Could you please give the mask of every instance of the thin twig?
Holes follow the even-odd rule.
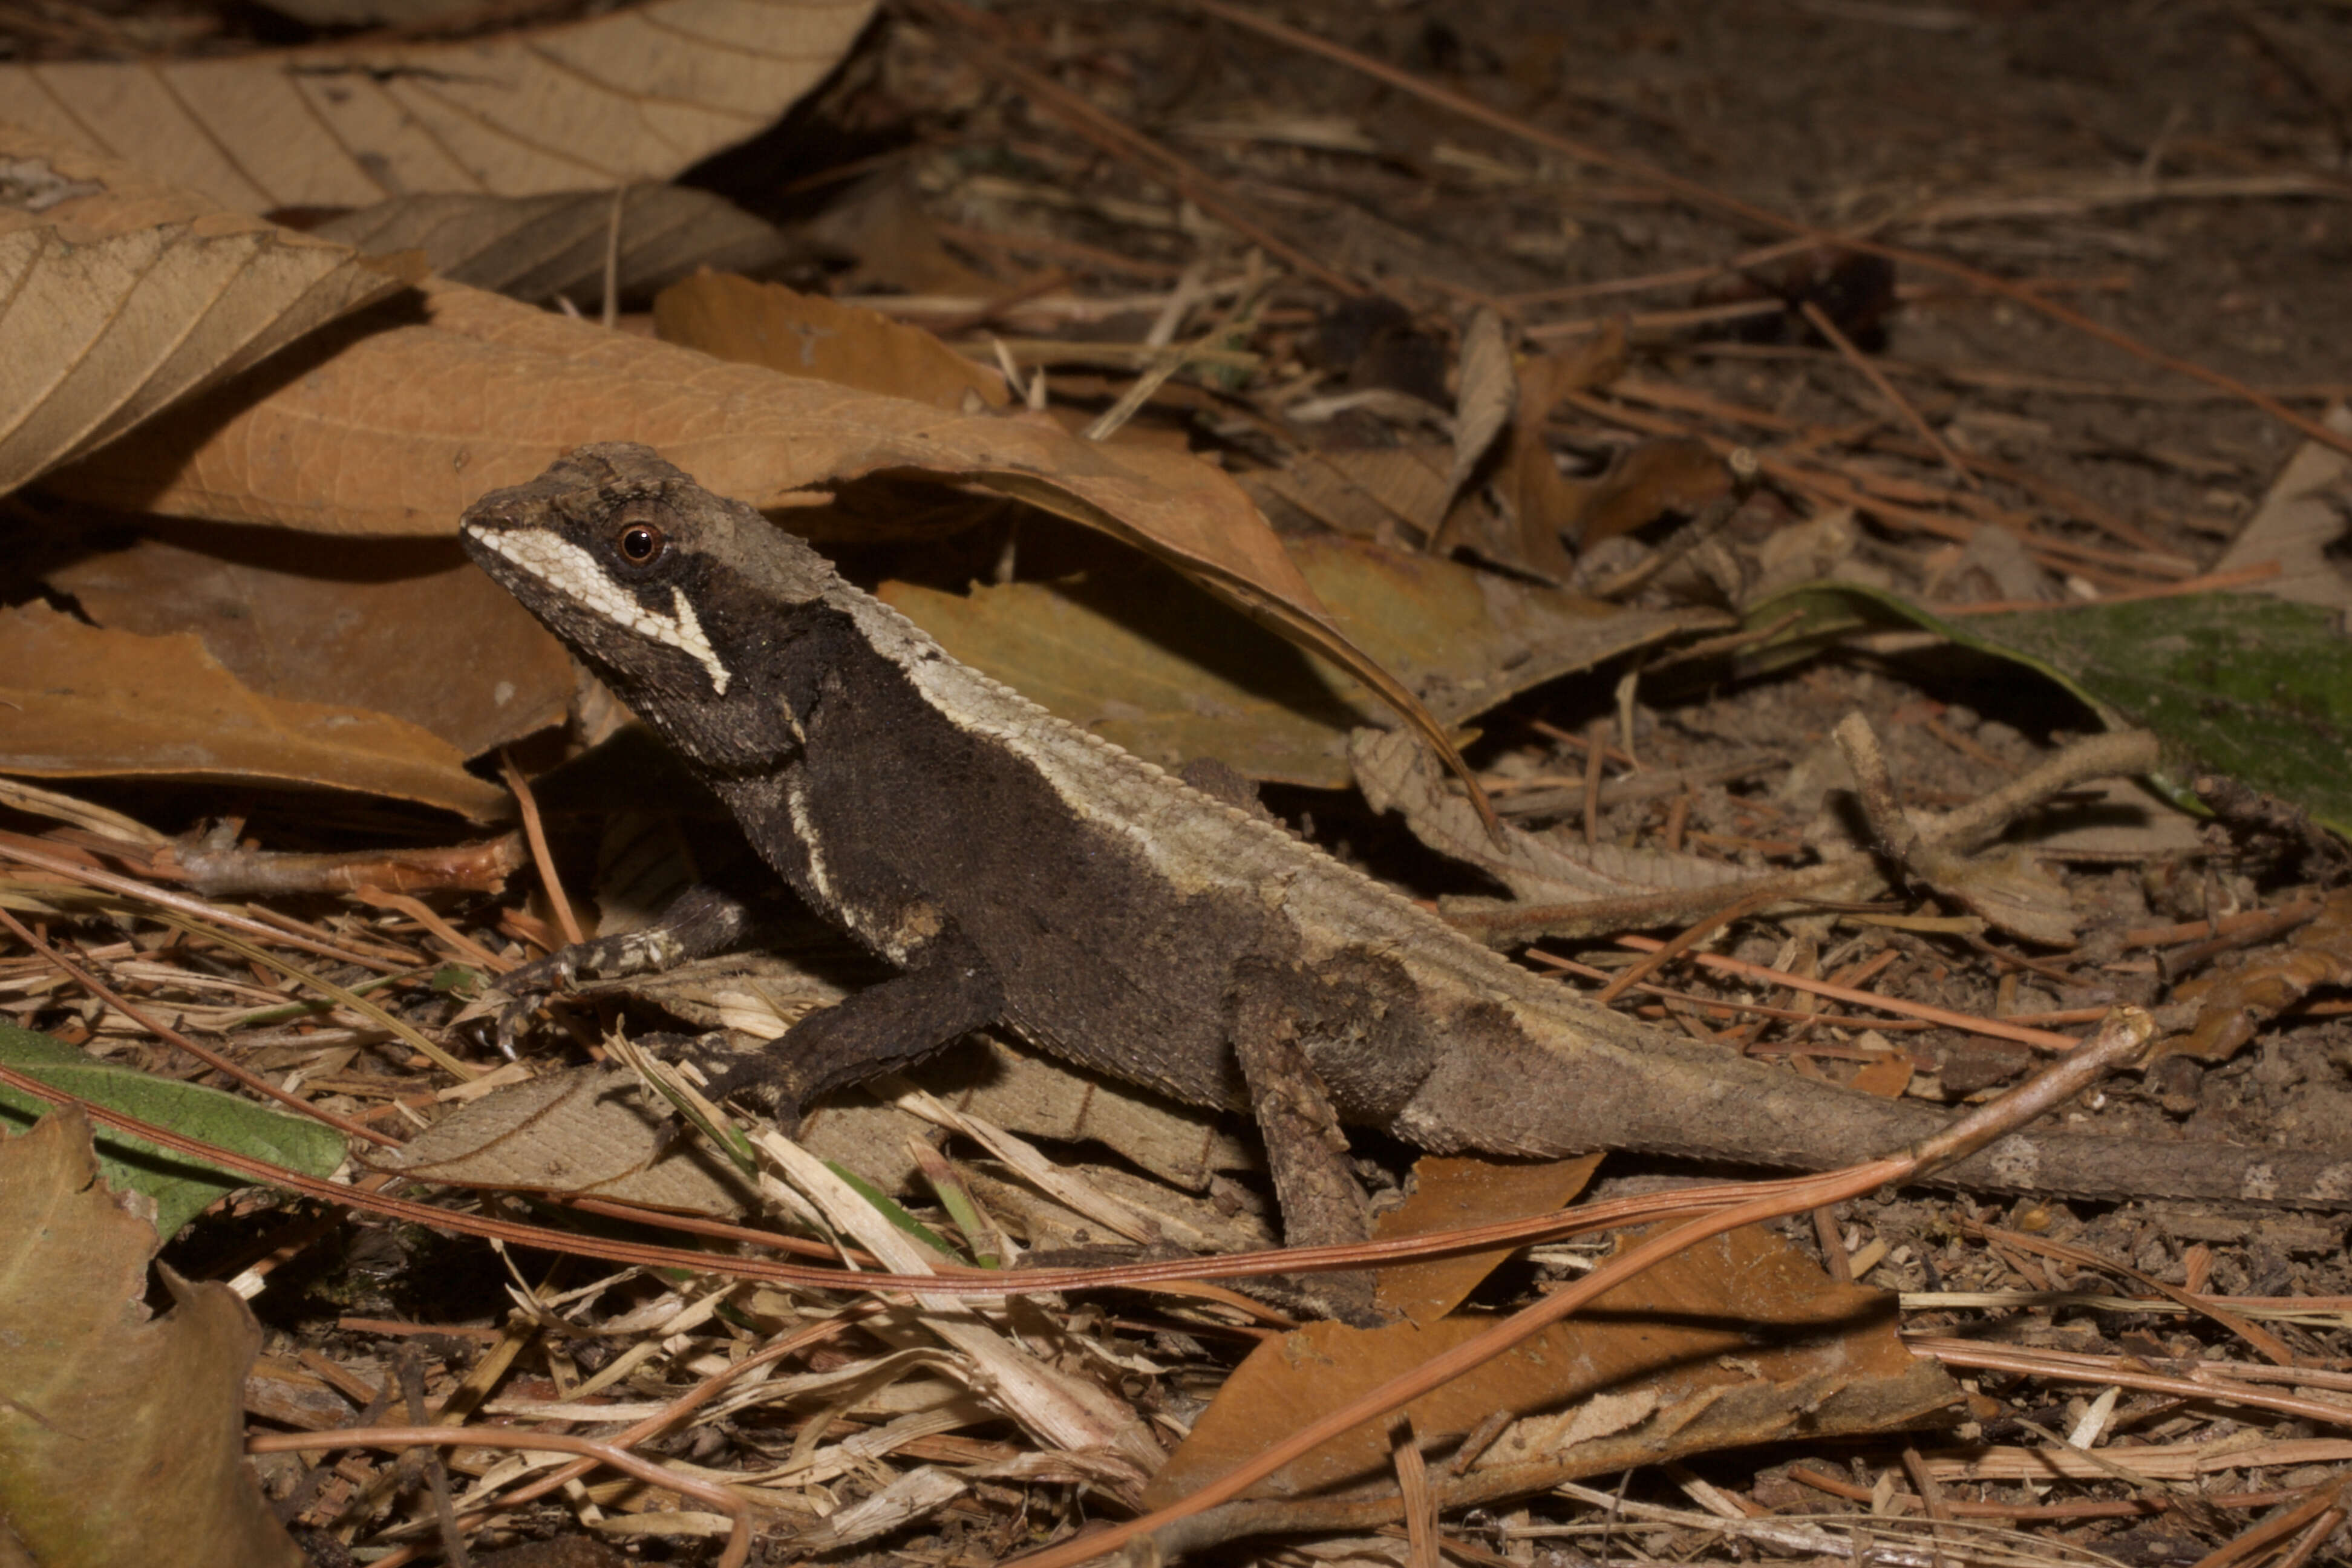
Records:
[[[552,860],[540,814],[530,786],[506,752],[500,751],[501,773],[517,802],[528,842],[551,910],[566,942],[576,946],[583,941],[583,933]]]
[[[1800,302],[1805,319],[1844,359],[1865,377],[1892,408],[1935,452],[1962,483],[1973,487],[1979,483],[1976,475],[1883,373],[1847,337],[1821,306],[1810,298]]]

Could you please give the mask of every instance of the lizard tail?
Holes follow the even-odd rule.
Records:
[[[1620,1040],[1607,1021],[1564,1047],[1536,1035],[1481,1043],[1507,1050],[1510,1061],[1498,1064],[1490,1049],[1449,1052],[1391,1121],[1397,1134],[1433,1151],[1552,1157],[1612,1149],[1802,1170],[1831,1169],[1899,1151],[1940,1130],[1948,1115],[1916,1101],[1894,1100],[1795,1076],[1723,1049],[1643,1030]],[[1970,1189],[2100,1199],[2159,1198],[2352,1210],[2352,1152],[2249,1147],[2208,1142],[2098,1137],[2029,1127],[1929,1177],[1934,1184]]]

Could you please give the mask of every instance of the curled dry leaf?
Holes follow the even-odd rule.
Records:
[[[1556,1326],[1407,1406],[1417,1436],[1440,1451],[1500,1410],[1519,1417],[1445,1492],[1444,1506],[1542,1489],[1564,1480],[1750,1443],[1884,1430],[1912,1421],[1959,1397],[1941,1368],[1913,1357],[1899,1337],[1893,1297],[1831,1279],[1783,1240],[1755,1226],[1706,1241],[1603,1295],[1574,1321]],[[1366,1331],[1325,1321],[1262,1343],[1233,1375],[1145,1495],[1150,1507],[1175,1502],[1263,1451],[1274,1436],[1294,1431],[1493,1325],[1491,1318],[1456,1317]],[[1252,1496],[1286,1498],[1377,1477],[1391,1464],[1385,1421],[1366,1424],[1317,1448],[1260,1484]],[[1579,1419],[1604,1397],[1615,1402],[1609,1420]]]
[[[1493,485],[1502,504],[1500,513],[1458,504],[1446,520],[1433,548],[1462,545],[1495,563],[1555,584],[1567,581],[1575,564],[1568,543],[1580,536],[1583,511],[1596,480],[1572,480],[1563,476],[1545,436],[1546,424],[1563,396],[1612,381],[1626,368],[1625,339],[1622,322],[1613,322],[1567,355],[1526,355],[1516,368],[1509,421]]]
[[[2252,954],[2231,969],[2184,982],[2174,989],[2175,999],[2197,1004],[2199,1016],[2189,1033],[2162,1041],[2158,1054],[2189,1056],[2210,1061],[2226,1060],[2249,1040],[2259,1025],[2317,987],[2352,985],[2352,888],[2331,893],[2315,919],[2301,928],[2284,946]]]
[[[0,357],[0,494],[18,487],[61,463],[96,448],[175,400],[245,369],[329,320],[391,293],[416,276],[412,264],[370,260],[343,247],[227,213],[67,140],[0,121],[0,337],[9,347]]]
[[[601,330],[437,279],[421,289],[425,321],[395,324],[364,315],[172,414],[53,481],[70,494],[131,509],[331,532],[449,534],[466,504],[495,487],[525,482],[571,447],[591,440],[635,440],[653,446],[710,489],[761,507],[808,507],[811,489],[880,473],[962,478],[1098,530],[1169,561],[1236,606],[1344,668],[1458,764],[1445,732],[1405,686],[1342,635],[1248,498],[1221,471],[1183,455],[1087,443],[1029,419],[950,414]]]
[[[19,121],[60,139],[85,142],[234,209],[255,212],[300,206],[362,206],[404,193],[455,190],[523,195],[664,179],[767,126],[835,66],[872,14],[871,0],[649,0],[576,22],[452,43],[352,42],[235,57],[0,66],[0,100]]]
[[[228,780],[344,788],[418,802],[482,821],[507,810],[506,792],[467,772],[457,750],[417,725],[377,712],[266,697],[239,683],[191,634],[150,637],[98,628],[40,604],[0,611],[0,704],[9,714],[0,731],[0,769],[37,777],[116,776]]]
[[[608,246],[618,239],[614,281],[622,300],[643,300],[703,267],[735,273],[759,272],[803,254],[806,244],[710,192],[674,184],[640,183],[613,190],[580,190],[530,196],[452,193],[404,195],[310,225],[309,232],[379,256],[420,249],[436,276],[534,303],[562,297],[587,310],[601,305],[606,279]]]
[[[706,273],[670,286],[655,300],[655,321],[661,340],[730,360],[959,412],[971,408],[971,398],[994,409],[1011,401],[1000,372],[970,362],[927,331],[893,321],[877,311],[741,277]]]
[[[299,1568],[307,1561],[267,1508],[243,1454],[240,1388],[262,1341],[259,1328],[236,1295],[218,1283],[188,1284],[166,1268],[160,1272],[175,1305],[155,1319],[141,1305],[156,1234],[98,1179],[89,1125],[78,1109],[51,1112],[23,1136],[0,1136],[0,1234],[10,1240],[0,1268],[0,1512],[16,1561],[54,1564],[169,1562],[193,1568]]]

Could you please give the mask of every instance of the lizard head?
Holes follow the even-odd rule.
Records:
[[[824,559],[745,504],[713,495],[646,446],[613,443],[579,447],[530,483],[490,492],[466,510],[460,540],[470,557],[602,676],[622,699],[698,759],[717,766],[753,766],[785,753],[797,742],[796,725],[763,677],[782,628],[781,615],[820,596],[836,579]]]

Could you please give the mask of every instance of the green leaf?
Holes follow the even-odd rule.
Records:
[[[315,1176],[328,1176],[341,1164],[345,1148],[342,1136],[323,1124],[275,1110],[215,1089],[163,1079],[103,1061],[44,1034],[0,1024],[0,1064],[83,1100],[222,1148]],[[255,1184],[250,1178],[102,1127],[95,1134],[101,1173],[111,1186],[142,1193],[156,1201],[158,1241],[167,1240],[204,1208],[233,1190]],[[8,1086],[0,1086],[0,1129],[21,1133],[51,1107]]]
[[[1906,622],[1969,647],[2023,665],[2058,682],[2114,727],[2146,727],[2190,768],[2222,773],[2301,807],[2338,834],[2352,835],[2352,645],[2327,609],[2255,595],[2199,595],[1945,620],[1883,590],[1843,583],[1817,583],[1791,589],[1751,608],[1749,626],[1784,625],[1757,663],[1767,666],[1813,642],[1870,626]]]
[[[457,994],[469,998],[483,987],[484,979],[480,972],[471,967],[455,964],[445,964],[434,972],[429,983],[429,989],[436,994]]]

